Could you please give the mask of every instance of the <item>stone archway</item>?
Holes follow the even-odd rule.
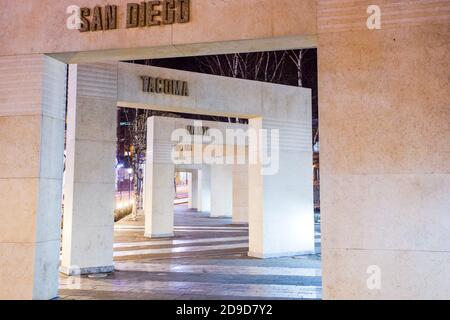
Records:
[[[115,129],[111,124],[115,118],[116,105],[159,110],[245,117],[249,118],[251,129],[279,129],[278,157],[274,173],[267,175],[262,175],[263,163],[253,163],[249,165],[249,195],[250,255],[261,258],[314,253],[314,231],[311,135],[311,94],[309,89],[242,80],[122,63],[71,66],[70,71],[74,83],[70,82],[69,101],[70,105],[68,135],[74,139],[68,141],[68,178],[66,182],[66,203],[62,272],[69,274],[74,272],[91,273],[113,270],[112,251],[113,232],[111,219],[114,178],[113,174]],[[158,220],[148,219],[148,237],[173,235],[173,219],[169,219],[172,214],[173,199],[172,192],[172,179],[175,166],[171,158],[172,147],[171,134],[177,127],[177,119],[153,117],[149,119],[149,137],[151,145],[147,157],[150,162],[146,169],[146,186],[155,192],[160,189],[158,195],[146,196],[146,207],[151,205],[154,216],[168,218]],[[142,75],[159,79],[175,79],[189,83],[189,96],[150,93],[142,88]],[[88,114],[98,114],[98,117],[84,118]],[[96,233],[85,232],[95,227]],[[96,154],[85,155],[94,149]],[[96,198],[91,196],[96,189]],[[211,211],[221,213],[213,207]],[[151,202],[154,197],[160,200]]]

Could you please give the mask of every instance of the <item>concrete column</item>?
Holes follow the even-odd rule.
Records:
[[[171,135],[174,128],[174,124],[171,118],[150,117],[147,122],[147,152],[145,170],[145,185],[146,187],[144,195],[145,199],[145,236],[150,238],[167,237],[172,237],[174,234],[174,204],[175,190],[174,186],[175,166],[171,159],[172,145],[170,141]]]
[[[188,205],[189,209],[198,209],[199,195],[199,182],[198,171],[194,170],[190,172],[189,177],[189,200]]]
[[[1,219],[0,230],[0,299],[51,299],[58,296],[58,275],[60,239],[61,207],[64,143],[66,75],[66,65],[44,55],[32,55],[28,56],[0,57],[0,215]]]
[[[314,235],[313,187],[312,146],[311,96],[309,90],[303,95],[299,94],[297,88],[282,88],[272,85],[273,90],[264,90],[263,95],[263,111],[265,118],[250,119],[250,129],[256,133],[263,129],[268,130],[268,136],[269,146],[263,148],[270,157],[269,166],[260,161],[250,164],[249,173],[249,255],[255,257],[262,258],[315,253]],[[259,153],[262,147],[259,143],[250,145],[250,155]],[[279,143],[271,143],[271,134],[277,132],[271,130],[279,130]],[[260,171],[263,167],[267,169],[264,174]],[[275,153],[279,150],[279,156]]]
[[[115,173],[117,110],[117,64],[88,64],[86,65],[69,65],[69,72],[67,148],[67,155],[64,192],[65,196],[64,203],[63,253],[62,255],[61,272],[71,275],[79,273],[84,274],[113,271],[113,250],[115,195]]]
[[[203,165],[201,170],[198,171],[199,190],[198,207],[198,211],[203,212],[211,212],[211,168],[207,165]]]
[[[211,217],[218,217],[227,216],[231,217],[233,208],[233,165],[211,165]]]
[[[249,193],[248,189],[249,185],[248,169],[249,169],[248,165],[233,165],[233,207],[232,209],[233,223],[238,224],[243,224],[248,223],[248,211]]]
[[[144,178],[143,179],[142,199],[142,211],[141,209],[139,213],[142,217],[143,214],[145,217],[145,211],[144,213],[145,205],[145,199],[146,181],[145,177],[146,173],[145,167],[144,165],[142,174]]]
[[[336,21],[327,25],[319,37],[319,84],[321,151],[321,205],[323,240],[322,244],[323,262],[323,293],[325,299],[450,299],[450,107],[449,100],[450,20],[435,8],[450,3],[447,1],[413,2],[407,6],[393,6],[387,15],[383,10],[381,30],[369,30],[362,25],[360,30],[354,28],[359,10],[355,8],[347,12],[352,19],[344,19],[340,10],[332,4],[322,6],[318,17],[326,16],[328,21]],[[397,23],[399,16],[406,23]]]

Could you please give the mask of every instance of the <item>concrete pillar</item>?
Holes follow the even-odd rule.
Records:
[[[28,56],[0,57],[0,215],[1,219],[0,230],[0,299],[51,299],[58,296],[58,275],[60,239],[61,207],[64,143],[66,83],[66,65],[44,55],[32,55]]]
[[[68,117],[67,138],[67,155],[64,192],[65,196],[64,203],[63,253],[62,255],[61,272],[71,275],[79,273],[84,274],[113,271],[113,250],[115,195],[115,173],[117,110],[117,64],[112,64],[69,65]]]
[[[146,187],[144,195],[145,199],[145,236],[150,238],[167,237],[172,237],[174,234],[174,204],[175,190],[174,186],[175,168],[171,158],[172,146],[170,140],[174,125],[172,119],[168,118],[158,118],[156,122],[154,117],[150,117],[147,122],[147,152],[145,170],[145,185]]]
[[[233,208],[233,165],[211,165],[211,217],[223,217],[227,216],[231,217]]]
[[[248,223],[248,209],[249,193],[248,189],[249,185],[248,169],[249,169],[248,165],[234,165],[233,168],[233,207],[232,209],[233,223],[238,224],[243,224]]]
[[[198,171],[199,190],[198,207],[198,211],[203,212],[211,212],[211,169],[209,165],[203,165],[201,170]]]
[[[319,37],[319,87],[321,150],[321,205],[323,240],[322,244],[323,268],[323,293],[325,299],[450,299],[450,142],[449,65],[450,59],[450,20],[436,9],[449,1],[417,2],[404,6],[394,6],[388,11],[382,6],[382,30],[368,30],[362,23],[360,28],[354,28],[360,10],[356,7],[349,10],[345,23],[340,9],[332,4],[321,6],[318,15],[334,22],[326,25]],[[398,23],[397,17],[402,17],[403,23]]]
[[[250,120],[250,130],[259,133],[260,129],[271,130],[279,130],[279,143],[270,143],[265,150],[270,157],[270,167],[260,161],[250,164],[249,171],[249,256],[261,258],[315,253],[314,232],[313,189],[311,100],[310,94],[299,95],[295,88],[281,88],[273,86],[274,90],[264,90],[263,95],[263,110],[266,118],[256,118]],[[258,154],[261,149],[260,143],[250,144],[250,155]],[[268,131],[268,141],[271,141],[271,134],[277,131]],[[263,167],[268,169],[263,175],[261,171]],[[278,149],[279,157],[275,154]]]
[[[190,172],[189,177],[189,186],[188,184],[189,190],[189,200],[188,205],[189,209],[198,209],[199,195],[199,188],[198,171],[194,170]]]

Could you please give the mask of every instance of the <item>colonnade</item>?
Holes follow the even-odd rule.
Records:
[[[146,108],[184,113],[195,111],[204,114],[242,115],[250,120],[244,129],[278,131],[279,145],[273,146],[276,153],[272,158],[275,171],[269,174],[263,173],[267,163],[259,162],[229,165],[218,163],[202,164],[195,169],[191,185],[197,184],[191,195],[191,206],[203,212],[210,212],[211,216],[231,216],[234,223],[249,223],[249,256],[261,258],[314,253],[314,226],[312,192],[311,109],[311,91],[306,89],[219,77],[213,77],[193,73],[113,62],[75,65],[69,65],[66,161],[63,191],[64,198],[62,255],[59,260],[60,219],[55,216],[49,217],[50,224],[39,215],[38,228],[51,229],[54,249],[48,251],[40,237],[30,251],[47,264],[38,264],[34,271],[26,273],[30,279],[50,279],[48,283],[40,281],[38,285],[22,282],[27,289],[27,297],[44,298],[55,297],[57,287],[57,269],[68,275],[97,273],[113,271],[114,222],[117,107]],[[175,129],[186,126],[186,119],[161,118],[151,117],[147,125],[148,143],[145,176],[145,237],[170,237],[174,235],[173,220],[174,172],[181,167],[173,161],[171,136]],[[179,79],[191,83],[189,97],[154,95],[142,92],[141,75]],[[42,135],[42,154],[36,156],[43,164],[40,168],[44,177],[52,177],[47,169],[54,169],[55,179],[62,177],[62,162],[44,161],[52,149],[47,147],[47,135]],[[44,69],[57,72],[58,79],[64,79],[66,69],[54,60],[47,58],[42,61]],[[59,160],[62,160],[64,123],[59,121],[54,136],[58,136]],[[61,199],[55,186],[49,202],[39,200],[39,207],[48,204],[58,209]],[[47,111],[44,99],[38,113],[62,120],[64,112]],[[212,122],[203,124],[223,131],[232,124]],[[259,153],[265,151],[258,141],[247,153]],[[49,102],[62,108],[65,100],[61,94],[61,100]],[[16,241],[16,236],[8,234],[3,241]],[[64,92],[49,80],[50,89]],[[39,199],[47,199],[50,194],[41,194],[39,190]],[[32,211],[36,204],[30,204],[28,210]],[[206,90],[213,83],[215,90]],[[4,181],[10,182],[6,171]],[[47,271],[52,277],[42,276]],[[235,95],[228,95],[231,90]]]

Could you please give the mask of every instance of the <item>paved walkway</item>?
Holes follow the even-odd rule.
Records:
[[[137,221],[129,220],[116,224],[115,231],[114,257],[116,265],[116,272],[103,278],[90,278],[86,276],[79,278],[61,276],[61,286],[60,295],[62,299],[240,299],[321,299],[321,282],[320,257],[316,255],[291,258],[282,258],[262,260],[247,257],[248,245],[248,225],[231,225],[231,218],[210,218],[205,214],[190,210],[183,206],[177,206],[175,212],[175,238],[152,240],[144,237],[143,217],[139,217]],[[320,234],[316,230],[317,249],[320,249]]]

